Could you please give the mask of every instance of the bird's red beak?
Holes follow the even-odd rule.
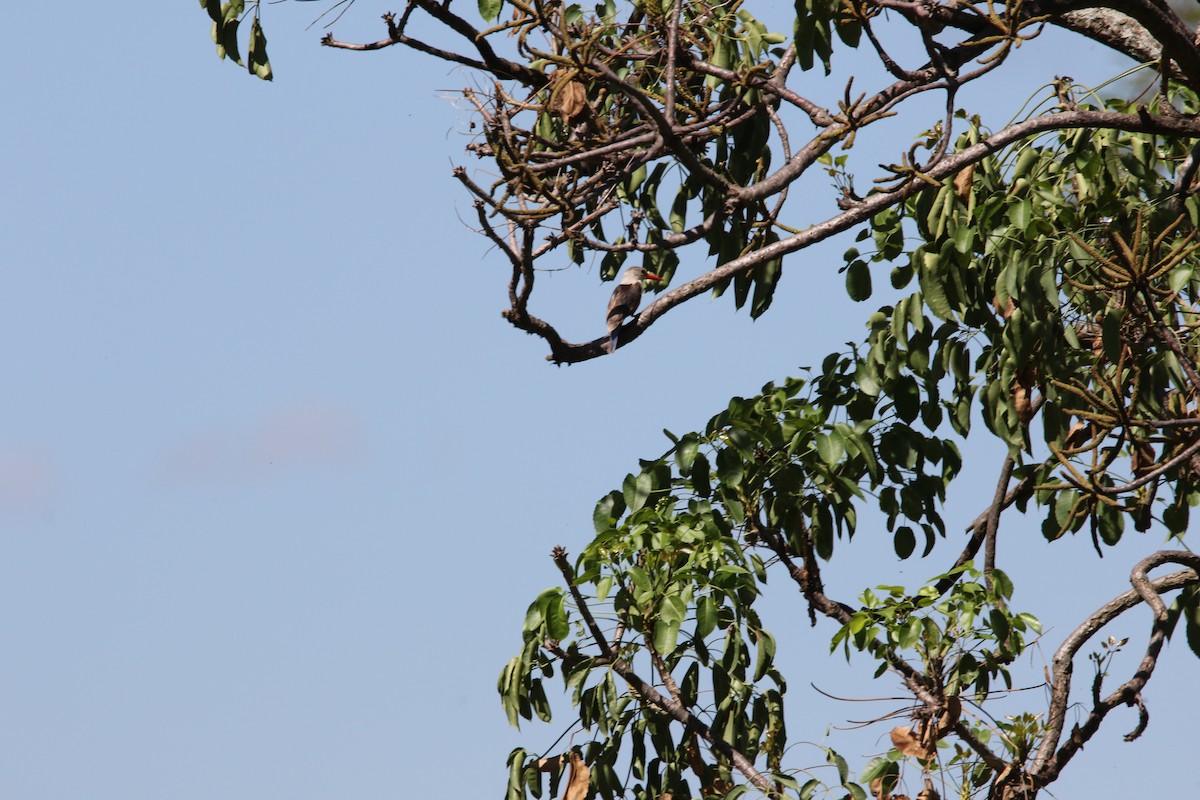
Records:
[[[661,282],[665,280],[663,278],[655,274],[648,272],[645,273],[645,278],[652,281]]]

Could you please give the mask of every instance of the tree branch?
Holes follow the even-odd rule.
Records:
[[[877,192],[842,212],[801,232],[742,255],[660,296],[623,328],[622,340],[627,344],[640,336],[661,317],[676,306],[710,290],[718,284],[759,265],[795,252],[865,222],[880,212],[902,202],[928,186],[925,181],[910,177],[901,185],[887,192]],[[943,159],[926,174],[927,179],[939,181],[957,174],[960,170],[1017,141],[1050,131],[1079,128],[1099,128],[1200,137],[1200,121],[1151,113],[1125,114],[1117,112],[1076,110],[1054,113],[1013,124],[982,141]],[[581,344],[562,342],[546,359],[554,363],[578,363],[607,354],[606,336]]]
[[[1029,773],[1042,787],[1056,779],[1062,769],[1095,733],[1106,714],[1119,704],[1133,704],[1152,673],[1165,635],[1166,609],[1161,593],[1200,583],[1200,555],[1174,551],[1159,551],[1136,564],[1130,578],[1134,588],[1113,599],[1097,610],[1067,637],[1052,659],[1051,697],[1045,734]],[[1108,697],[1096,702],[1083,725],[1076,725],[1065,742],[1059,747],[1070,701],[1070,684],[1076,655],[1092,636],[1123,613],[1143,602],[1151,606],[1155,616],[1146,653],[1133,677]],[[1147,571],[1166,563],[1179,563],[1191,567],[1155,580],[1148,579]]]

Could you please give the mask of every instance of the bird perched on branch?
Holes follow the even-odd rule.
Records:
[[[635,315],[641,300],[643,290],[642,282],[646,280],[655,281],[663,281],[660,276],[648,272],[641,267],[631,267],[624,272],[609,301],[606,314],[607,328],[610,334],[609,353],[615,352],[617,344],[617,332],[625,318]]]

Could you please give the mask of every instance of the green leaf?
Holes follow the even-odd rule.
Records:
[[[552,718],[550,706],[544,690],[543,682],[540,679],[532,681],[529,700],[532,708],[534,712],[542,722],[550,722]]]
[[[626,505],[623,494],[616,491],[612,491],[598,502],[593,512],[593,520],[594,528],[597,534],[603,533],[612,528],[625,511]]]
[[[663,620],[674,623],[682,623],[686,617],[687,613],[687,605],[679,595],[669,595],[664,598],[659,610],[660,618]]]
[[[772,635],[763,629],[757,632],[757,645],[756,664],[753,681],[757,682],[761,680],[773,663],[776,650],[776,643]]]
[[[912,648],[919,642],[923,627],[923,619],[919,617],[911,616],[901,624],[893,630],[898,645],[902,648],[907,649]]]
[[[1180,601],[1183,615],[1185,619],[1185,634],[1190,648],[1196,656],[1200,657],[1200,592],[1194,587],[1190,587],[1181,594]]]
[[[600,274],[602,281],[609,281],[614,279],[620,270],[628,255],[626,251],[608,251],[604,256],[601,262]],[[626,240],[623,236],[615,240],[613,244],[621,244]]]
[[[914,532],[910,526],[899,526],[894,535],[894,548],[898,558],[905,559],[912,555],[916,545],[916,540]]]
[[[1116,308],[1109,311],[1105,316],[1102,322],[1102,342],[1104,353],[1111,363],[1119,362],[1123,349],[1123,341],[1121,333],[1121,327],[1127,311],[1123,308]]]
[[[839,783],[844,786],[848,780],[849,768],[845,759],[832,749],[826,748],[826,754],[827,762],[837,768]]]
[[[878,397],[881,390],[878,375],[873,364],[865,361],[859,364],[854,373],[854,381],[863,394],[873,397]]]
[[[692,466],[699,450],[699,441],[693,436],[687,436],[676,447],[675,461],[680,475],[685,475],[691,472]]]
[[[735,488],[742,482],[744,473],[742,460],[732,447],[725,447],[717,452],[717,475],[719,483],[729,488]]]
[[[678,233],[682,233],[686,227],[686,218],[689,193],[687,186],[685,185],[680,187],[672,204],[669,216],[669,223],[673,232]]]
[[[845,444],[839,434],[835,430],[828,433],[818,433],[814,438],[817,454],[825,464],[834,465],[841,461],[845,454]]]
[[[231,0],[222,5],[221,10],[223,22],[227,24],[238,20],[244,10],[244,0]]]
[[[478,10],[481,17],[484,21],[490,22],[495,21],[498,17],[503,5],[503,0],[478,0]]]
[[[1037,160],[1040,154],[1039,149],[1031,145],[1022,145],[1020,149],[1018,157],[1012,173],[1012,177],[1014,181],[1019,178],[1028,177],[1032,167]]]
[[[689,476],[692,486],[696,493],[702,497],[708,497],[711,493],[710,470],[710,465],[708,459],[704,453],[699,453],[695,458],[693,466]]]
[[[627,476],[623,484],[623,495],[625,502],[631,513],[638,511],[644,506],[652,491],[652,476],[645,471],[635,476],[631,474]]]
[[[563,616],[552,624],[561,625],[565,615],[565,610],[561,608],[563,600],[562,590],[555,586],[542,592],[528,608],[522,632],[527,635],[538,632],[544,624],[549,624],[548,614],[559,613]],[[564,638],[569,631],[564,631],[560,627],[555,630],[562,632],[563,636],[553,638]],[[557,612],[552,608],[556,603],[559,607]]]
[[[249,41],[249,49],[247,59],[247,69],[261,79],[270,81],[273,77],[266,50],[267,40],[260,24],[259,18],[255,16],[253,20]]]
[[[646,179],[648,172],[647,164],[643,163],[634,169],[626,179],[618,184],[617,189],[618,196],[623,200],[630,203],[636,207],[640,204],[637,199],[637,193],[642,184]]]
[[[876,757],[870,761],[860,774],[858,780],[868,783],[877,778],[898,774],[898,764],[883,757]],[[894,787],[894,783],[893,786],[885,786],[884,789],[889,794]]]
[[[651,596],[653,591],[650,577],[642,567],[635,565],[631,565],[628,569],[628,576],[633,586],[633,593],[635,598],[638,602],[642,602]]]
[[[827,561],[831,558],[834,545],[834,525],[828,504],[821,503],[817,506],[815,516],[812,521],[812,529],[815,547],[818,556]]]
[[[524,800],[523,776],[524,766],[526,759],[526,751],[522,748],[517,748],[509,753],[508,762],[510,772],[506,794],[506,800]]]
[[[1011,599],[1014,589],[1014,585],[1012,581],[1005,572],[999,569],[993,569],[990,574],[995,592],[1001,597],[1007,599]]]
[[[1004,613],[998,609],[992,609],[989,613],[989,623],[998,641],[1004,641],[1009,637],[1010,629],[1008,618]]]
[[[681,626],[678,622],[659,619],[655,625],[653,642],[655,650],[660,654],[667,655],[675,650]]]
[[[946,320],[954,318],[954,310],[946,296],[946,290],[943,286],[940,277],[930,270],[921,270],[918,279],[920,286],[920,292],[925,303],[938,319]]]
[[[846,273],[846,290],[849,297],[856,302],[861,302],[869,299],[872,293],[872,287],[870,271],[866,262],[857,258],[848,265]]]
[[[716,628],[718,617],[718,605],[715,599],[709,595],[704,595],[698,602],[696,610],[696,636],[701,639],[707,638]]]
[[[894,389],[894,400],[897,414],[905,424],[913,422],[919,414],[920,408],[920,391],[916,381],[912,376],[904,375],[897,380]]]
[[[1172,292],[1180,292],[1183,288],[1189,284],[1193,277],[1194,271],[1192,265],[1184,265],[1173,270],[1170,274],[1169,281],[1169,285]]]
[[[218,57],[222,59],[227,57],[236,64],[242,65],[243,61],[239,53],[238,35],[239,21],[235,19],[224,24],[218,33],[217,50]]]
[[[1014,203],[1010,203],[1007,213],[1008,218],[1018,231],[1025,231],[1030,225],[1033,218],[1033,204],[1030,198],[1026,197]]]
[[[772,302],[777,285],[782,273],[782,256],[770,260],[754,269],[754,286],[750,314],[752,319],[756,319],[768,310]]]
[[[553,595],[545,595],[544,614],[546,622],[546,633],[549,638],[557,640],[566,639],[570,633],[569,619],[565,607],[563,595],[560,591]]]

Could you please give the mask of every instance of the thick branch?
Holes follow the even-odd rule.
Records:
[[[1057,26],[1073,31],[1122,53],[1139,62],[1155,62],[1161,53],[1161,44],[1156,40],[1137,22],[1119,11],[1109,8],[1090,8],[1062,13],[1053,20]]]
[[[992,589],[992,580],[991,573],[995,568],[996,544],[1000,517],[1015,462],[1011,454],[1005,458],[997,484],[994,498],[987,515],[985,545],[984,579],[988,588]]]

